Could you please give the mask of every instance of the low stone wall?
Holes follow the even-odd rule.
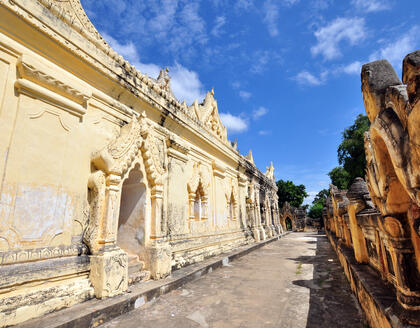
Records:
[[[373,268],[366,264],[358,264],[351,249],[342,244],[330,231],[325,231],[328,237],[332,246],[336,252],[352,290],[365,314],[370,327],[375,328],[386,328],[390,327],[395,328],[419,327],[411,323],[419,321],[419,315],[418,311],[410,311],[405,309],[398,303],[395,291],[392,285],[387,284],[379,278],[378,274]]]

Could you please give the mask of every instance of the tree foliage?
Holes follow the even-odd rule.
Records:
[[[321,203],[324,205],[326,199],[329,195],[330,194],[328,189],[321,189],[323,190],[319,191],[317,195],[315,196],[313,201],[312,204]]]
[[[342,166],[338,166],[331,170],[328,174],[331,180],[332,184],[336,186],[340,189],[347,189],[350,184],[352,181],[350,175]]]
[[[329,191],[326,189],[322,189],[315,197],[309,210],[308,215],[310,217],[314,219],[323,217],[322,216],[322,210],[325,204],[326,199],[329,195]]]
[[[304,200],[304,198],[308,196],[306,192],[306,188],[303,184],[299,185],[296,185],[291,181],[280,180],[276,182],[278,188],[279,206],[281,208],[285,202],[289,202],[289,204],[295,207],[300,207]]]
[[[364,133],[369,129],[370,123],[368,117],[361,114],[359,114],[355,120],[354,124],[344,130],[343,135],[343,139],[337,150],[338,154],[338,162],[349,174],[351,181],[358,177],[362,177],[365,175],[366,161],[364,146]]]
[[[347,189],[356,177],[364,177],[365,174],[366,162],[364,146],[364,133],[369,129],[370,123],[367,116],[359,114],[353,124],[344,130],[342,134],[343,136],[342,141],[337,150],[339,166],[335,168],[328,173],[331,179],[332,183],[341,189]]]
[[[308,216],[314,219],[321,218],[322,216],[322,212],[324,205],[323,205],[320,203],[316,203],[311,206],[308,213]]]

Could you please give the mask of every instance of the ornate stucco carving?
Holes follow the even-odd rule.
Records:
[[[106,185],[105,176],[104,172],[98,170],[90,175],[88,183],[89,192],[90,208],[90,218],[85,232],[83,236],[83,240],[88,246],[90,250],[93,254],[97,253],[101,248],[102,235],[101,234],[103,227],[103,218],[105,214],[106,207],[105,191]]]
[[[168,93],[171,97],[175,98],[171,88],[171,84],[170,82],[171,78],[169,74],[169,69],[167,67],[164,69],[162,69],[161,68],[160,73],[156,81],[161,90],[162,90]]]
[[[91,22],[84,10],[81,4],[80,0],[39,0],[42,4],[52,12],[58,16],[62,17],[63,20],[70,25],[79,32],[83,34],[90,39],[95,41],[105,47],[107,45],[103,38]]]
[[[86,254],[88,253],[88,248],[84,245],[69,245],[71,246],[50,247],[46,247],[34,249],[23,250],[19,250],[0,253],[0,265],[12,264],[26,262],[31,261],[44,260],[61,257],[70,256],[76,256]]]
[[[224,142],[227,142],[227,129],[223,125],[219,116],[217,102],[214,98],[214,91],[212,90],[211,92],[207,92],[206,96],[202,104],[198,104],[197,100],[188,108],[191,116],[196,118],[210,131]]]
[[[4,186],[1,197],[7,204],[2,209],[1,225],[18,226],[29,238],[18,240],[19,230],[0,236],[0,264],[4,274],[14,265],[30,268],[35,261],[41,272],[39,276],[32,275],[32,271],[18,277],[23,284],[10,284],[1,296],[6,307],[13,306],[10,312],[1,317],[7,325],[16,323],[29,315],[39,315],[94,297],[105,297],[119,294],[127,290],[129,259],[118,232],[123,217],[121,209],[125,207],[126,191],[133,186],[127,178],[132,168],[141,170],[141,203],[136,203],[145,214],[145,242],[147,254],[144,266],[154,278],[161,278],[169,274],[173,265],[186,264],[251,241],[249,228],[240,222],[252,222],[251,226],[260,225],[259,208],[253,208],[248,221],[244,207],[247,182],[255,181],[265,191],[276,187],[253,165],[243,158],[226,139],[226,130],[221,123],[214,94],[210,92],[202,104],[197,103],[191,114],[185,102],[181,104],[171,93],[169,72],[164,69],[156,80],[138,71],[109,47],[89,21],[78,0],[0,0],[1,47],[0,52],[3,110],[11,113],[2,116],[5,128],[0,135],[11,142],[0,143],[3,152],[10,155],[5,165]],[[202,161],[191,183],[199,189],[200,219],[210,218],[199,222],[186,222],[187,192],[186,184],[192,173],[193,161]],[[232,185],[231,199],[238,204],[236,217],[242,220],[226,223],[224,186],[227,181]],[[82,258],[84,266],[66,267],[65,272],[49,265],[61,262],[60,256],[77,263]],[[25,291],[30,281],[39,281],[30,288],[37,301]],[[79,283],[83,299],[72,296]],[[24,312],[16,297],[28,300]],[[182,254],[174,243],[175,239],[182,241]],[[42,276],[44,264],[52,275]],[[65,290],[69,283],[77,283],[73,289]],[[149,113],[148,117],[139,113],[144,109]],[[28,214],[36,211],[36,221]],[[21,145],[29,145],[29,152]],[[265,239],[263,231],[258,238]],[[10,217],[11,210],[18,214]]]
[[[188,190],[190,192],[191,192],[195,193],[200,184],[202,188],[204,193],[208,198],[209,191],[210,181],[210,176],[209,171],[207,167],[198,162],[197,162],[193,164],[192,174],[187,184]]]
[[[152,130],[151,124],[144,113],[138,117],[134,116],[129,123],[121,128],[120,135],[114,139],[111,143],[93,156],[92,162],[98,169],[102,170],[108,174],[115,174],[120,176],[124,175],[131,164],[141,150],[146,171],[148,174],[148,179],[152,186],[162,183],[162,176],[165,172],[164,164],[161,158],[163,149],[159,150],[156,138]]]
[[[274,169],[273,162],[271,162],[269,167],[266,167],[266,169],[265,176],[271,180],[271,181],[275,182]]]
[[[238,200],[238,186],[235,180],[231,178],[225,180],[225,195],[228,202],[233,198],[233,202],[236,204]]]

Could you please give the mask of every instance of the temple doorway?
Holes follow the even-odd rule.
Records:
[[[292,231],[292,223],[291,219],[287,217],[285,221],[286,226],[286,230],[288,231]]]

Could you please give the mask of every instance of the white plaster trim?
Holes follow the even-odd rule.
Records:
[[[33,94],[46,98],[58,104],[63,106],[67,111],[76,116],[81,117],[86,113],[86,109],[82,106],[73,101],[70,100],[37,84],[25,79],[18,79],[15,83],[15,87],[19,92],[24,93],[28,91]]]
[[[188,162],[188,157],[180,152],[174,149],[170,148],[168,148],[167,151],[167,155],[171,157],[179,160],[185,163]]]

